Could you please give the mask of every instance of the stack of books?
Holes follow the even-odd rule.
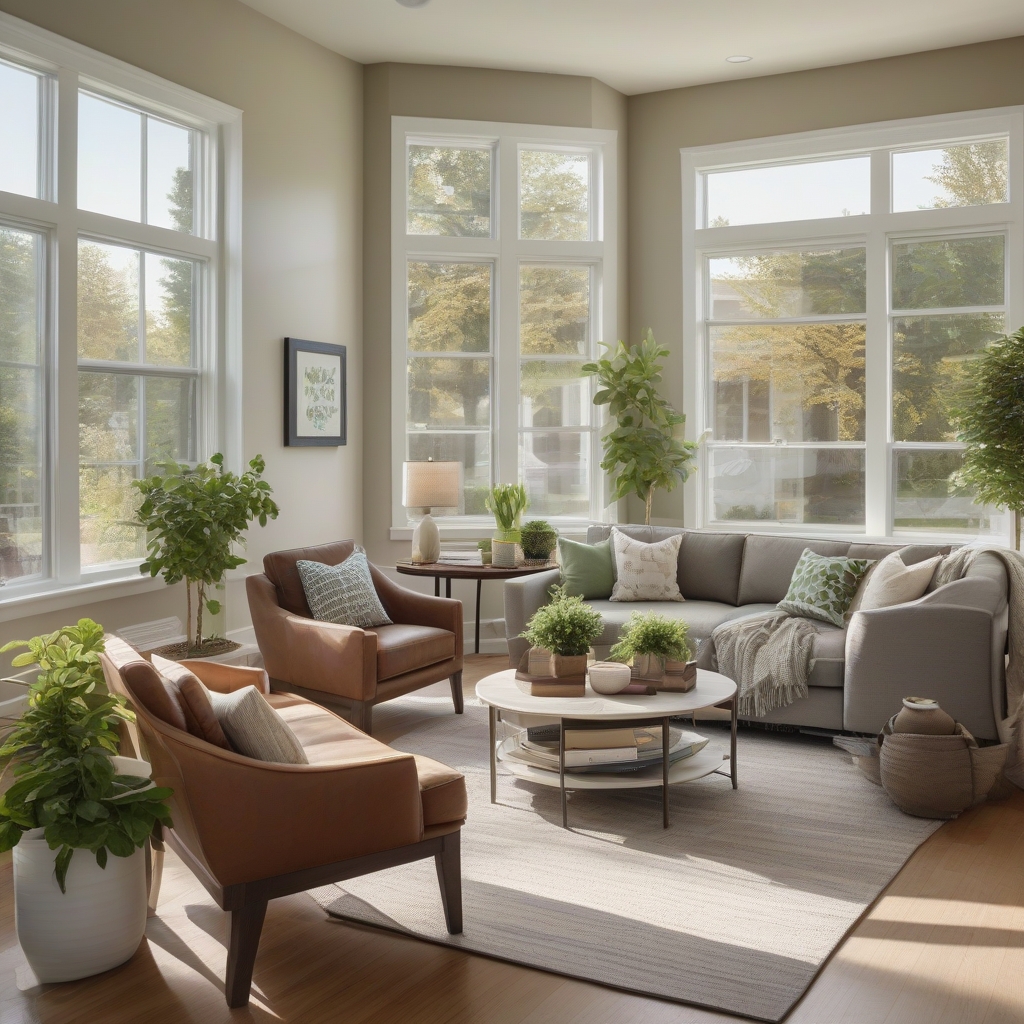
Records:
[[[627,727],[610,729],[567,729],[565,737],[565,766],[567,772],[631,772],[661,766],[663,761],[663,739],[661,726]],[[553,725],[531,728],[518,735],[514,748],[506,755],[532,766],[555,772],[559,772],[559,726]],[[697,753],[708,743],[708,739],[695,733],[670,726],[669,751],[670,764]]]
[[[456,550],[442,550],[438,558],[438,564],[467,565],[481,565],[482,561],[480,551],[472,549],[458,549]]]

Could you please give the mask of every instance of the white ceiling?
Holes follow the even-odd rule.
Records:
[[[628,94],[812,68],[1024,34],[1023,0],[431,0],[425,7],[409,9],[392,0],[244,0],[250,6],[323,45],[363,63],[387,61],[500,68],[594,76]],[[740,53],[754,58],[746,64],[726,64],[725,57]]]

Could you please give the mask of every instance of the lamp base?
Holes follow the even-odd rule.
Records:
[[[421,564],[436,563],[441,555],[440,535],[437,525],[428,512],[417,524],[413,531],[411,561],[415,564]]]

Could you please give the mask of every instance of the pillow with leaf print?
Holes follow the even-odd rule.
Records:
[[[805,547],[794,570],[789,587],[784,599],[778,603],[778,609],[794,615],[820,620],[843,628],[845,614],[853,600],[860,582],[874,560],[820,555]]]

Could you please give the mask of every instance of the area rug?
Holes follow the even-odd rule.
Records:
[[[432,859],[314,890],[311,895],[331,915],[629,991],[768,1021],[782,1020],[843,937],[938,823],[905,816],[850,763],[850,758],[822,738],[741,729],[738,748],[739,790],[719,775],[671,788],[671,827],[662,829],[660,789],[575,793],[569,803],[569,832],[562,829],[558,791],[515,779],[499,769],[497,804],[489,803],[486,709],[469,699],[463,716],[453,716],[449,698],[423,691],[375,708],[375,731],[401,750],[425,754],[455,767],[466,774],[471,809],[462,834],[464,933],[453,937],[446,933]],[[729,749],[727,731],[700,725],[722,751]]]

